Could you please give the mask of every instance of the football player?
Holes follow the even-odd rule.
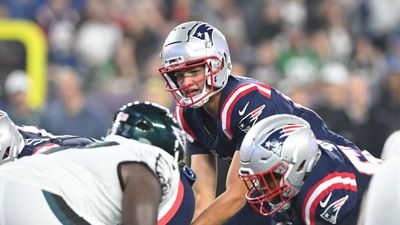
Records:
[[[292,114],[301,117],[310,123],[311,127],[317,138],[329,140],[337,144],[357,148],[354,144],[331,131],[327,128],[321,118],[313,111],[293,102],[291,99],[272,87],[256,80],[237,76],[231,76],[232,65],[228,45],[224,36],[218,29],[207,23],[199,21],[191,21],[179,25],[170,32],[165,41],[160,55],[163,67],[159,71],[166,81],[166,88],[173,96],[178,107],[176,113],[178,120],[184,129],[190,136],[191,168],[196,172],[197,178],[194,188],[196,199],[196,208],[194,225],[218,225],[231,218],[226,224],[268,224],[265,218],[259,217],[245,204],[244,195],[247,190],[237,175],[239,167],[239,149],[246,132],[261,119],[277,114]],[[216,200],[216,174],[215,155],[230,164],[226,181],[226,190]]]
[[[188,167],[184,166],[185,136],[179,125],[167,108],[147,102],[133,102],[122,107],[116,115],[113,126],[103,141],[97,141],[81,147],[54,147],[30,157],[23,157],[13,162],[5,163],[0,166],[0,224],[126,224],[190,224],[194,210],[194,198],[191,185],[194,181],[195,176]]]
[[[83,146],[98,140],[97,139],[81,137],[70,135],[54,135],[43,129],[33,126],[21,126],[15,125],[11,119],[8,116],[6,112],[0,110],[0,134],[1,132],[0,141],[0,164],[37,153],[43,152],[50,148],[59,146],[70,147]]]
[[[309,123],[302,119],[292,115],[282,114],[268,117],[262,120],[250,129],[243,141],[240,150],[240,176],[248,188],[246,198],[248,202],[256,211],[265,216],[272,216],[273,221],[285,224],[304,224],[308,225],[327,224],[356,225],[358,218],[362,197],[368,186],[371,177],[379,167],[380,161],[367,152],[352,148],[335,144],[331,142],[316,139]]]

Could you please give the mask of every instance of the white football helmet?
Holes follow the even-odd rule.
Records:
[[[25,142],[22,136],[19,132],[17,128],[4,111],[0,111],[0,160],[1,158],[0,164],[5,163],[3,162],[11,161],[17,158],[19,154],[25,146]]]
[[[159,70],[166,81],[166,89],[171,92],[178,106],[183,107],[189,106],[192,107],[200,107],[208,102],[209,98],[222,89],[226,84],[232,68],[229,50],[225,37],[219,30],[207,23],[199,21],[191,21],[179,25],[170,32],[165,41],[160,55],[163,65]],[[177,71],[190,68],[205,65],[205,78],[196,83],[206,81],[201,94],[185,96],[183,90],[188,89],[195,84],[179,87],[176,81],[175,75]]]
[[[285,114],[281,114],[268,117],[260,121],[249,130],[242,143],[240,150],[240,166],[239,174],[241,178],[245,183],[248,189],[246,196],[247,200],[253,208],[263,215],[269,215],[276,211],[281,212],[287,210],[290,206],[290,200],[298,194],[307,176],[319,158],[320,152],[314,135],[308,122],[298,117]]]

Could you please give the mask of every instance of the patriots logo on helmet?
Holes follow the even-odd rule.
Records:
[[[204,23],[199,26],[198,26],[196,30],[192,36],[197,38],[201,40],[205,40],[213,42],[212,41],[212,34],[214,30],[214,29],[211,25]]]
[[[268,150],[273,152],[279,156],[281,156],[282,148],[282,142],[278,141],[280,140],[274,139],[272,140],[268,139],[268,141],[267,141],[261,145],[263,147],[267,149]]]
[[[305,127],[301,125],[286,125],[281,128],[276,130],[266,137],[264,141],[261,142],[261,146],[266,149],[273,152],[279,156],[281,156],[282,146],[283,143],[289,135],[291,133],[303,127]]]
[[[340,210],[345,203],[349,197],[347,194],[346,196],[341,198],[338,200],[334,202],[326,208],[324,212],[320,215],[323,219],[333,224],[336,224],[338,214]]]
[[[251,112],[241,119],[238,126],[243,132],[247,133],[250,128],[257,122],[258,118],[261,114],[263,110],[265,107],[265,105],[262,105]]]

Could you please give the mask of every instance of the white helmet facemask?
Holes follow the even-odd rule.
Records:
[[[17,158],[19,154],[25,146],[25,142],[22,136],[15,125],[4,111],[0,111],[0,160],[1,158],[0,164],[6,162],[11,161]]]

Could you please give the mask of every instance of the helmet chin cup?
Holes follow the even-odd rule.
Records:
[[[209,97],[206,97],[202,99],[196,103],[189,105],[187,106],[193,108],[197,108],[201,107],[206,104],[209,100]]]

